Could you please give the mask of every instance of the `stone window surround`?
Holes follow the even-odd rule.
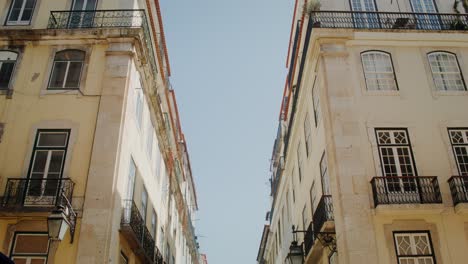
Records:
[[[21,62],[23,58],[25,47],[16,45],[14,46],[4,45],[0,45],[0,50],[3,51],[10,51],[15,52],[18,54],[12,74],[8,87],[8,89],[4,90],[0,90],[0,95],[6,95],[8,99],[11,99],[14,91],[13,87],[14,87],[17,77],[18,76],[20,72]]]
[[[88,69],[92,52],[92,45],[56,45],[50,47],[49,59],[46,68],[47,70],[44,74],[43,83],[41,87],[40,96],[50,95],[57,94],[66,94],[79,95],[83,96],[85,92],[86,88],[86,82],[88,74]],[[58,89],[49,90],[48,87],[51,76],[55,58],[56,54],[65,50],[80,50],[85,52],[85,57],[80,78],[80,88],[71,90],[69,89],[60,90]]]
[[[456,56],[459,68],[466,88],[467,88],[467,83],[463,76],[468,76],[466,71],[467,67],[463,58],[461,50],[458,48],[440,47],[435,48],[421,48],[420,51],[426,74],[428,84],[428,88],[430,88],[433,98],[437,98],[441,96],[468,96],[468,90],[462,91],[440,91],[436,88],[433,77],[428,57],[429,54],[435,52],[446,52],[451,53]]]
[[[367,46],[363,46],[357,48],[350,53],[351,57],[352,63],[355,67],[354,73],[357,77],[357,81],[359,85],[360,94],[363,96],[400,96],[400,88],[397,77],[399,74],[399,65],[398,60],[394,60],[395,48],[391,47],[384,46],[377,49],[375,47]],[[381,52],[385,53],[389,55],[392,63],[393,71],[396,84],[397,90],[378,91],[379,90],[368,90],[366,81],[364,73],[364,67],[361,58],[362,53],[373,51]]]
[[[394,232],[405,232],[409,231],[420,232],[428,232],[430,235],[433,248],[433,253],[435,257],[436,263],[442,263],[440,248],[441,246],[439,235],[436,224],[428,222],[422,219],[399,219],[392,222],[393,223],[384,224],[383,227],[384,232],[385,244],[387,249],[389,253],[389,263],[398,263],[397,257],[397,253],[394,242],[394,238],[393,236]]]
[[[393,58],[391,53],[383,50],[375,49],[368,49],[370,50],[365,50],[360,53],[362,72],[363,70],[362,74],[364,74],[364,79],[366,86],[366,91],[377,93],[386,92],[394,92],[399,90],[398,83],[394,67]],[[367,54],[382,54],[387,55],[389,60],[392,67],[393,81],[394,79],[396,90],[369,90],[368,87],[365,76],[366,74],[364,67],[364,65],[363,56]],[[388,74],[390,74],[389,71]]]

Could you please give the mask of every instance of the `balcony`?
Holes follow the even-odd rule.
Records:
[[[468,176],[452,176],[448,181],[451,192],[453,202],[454,206],[455,206],[461,203],[468,203]]]
[[[437,177],[433,176],[386,176],[384,177],[374,177],[371,181],[373,195],[375,207],[379,205],[392,204],[442,204],[442,199],[438,182]]]
[[[149,60],[154,75],[157,76],[157,67],[150,28],[147,19],[145,10],[141,9],[128,9],[126,10],[97,10],[75,11],[51,11],[48,24],[48,29],[85,29],[108,28],[141,28],[144,34],[143,39],[148,50],[149,54]]]
[[[149,231],[142,217],[138,208],[133,200],[124,200],[123,211],[121,221],[121,231],[122,235],[126,238],[138,257],[143,260],[143,263],[158,264],[163,264],[165,263],[161,254],[159,250],[156,246],[155,241]]]
[[[67,208],[72,200],[74,185],[73,181],[69,178],[59,179],[35,179],[13,178],[9,178],[7,182],[5,192],[2,198],[0,207],[2,211],[22,211],[26,212],[43,211],[48,212],[55,207],[60,207]]]
[[[333,229],[334,231],[334,227],[331,223],[329,223],[334,221],[333,209],[332,196],[330,195],[322,195],[322,197],[314,213],[313,218],[313,232],[317,234],[323,231],[323,229],[327,231]]]
[[[423,30],[468,30],[468,14],[430,13],[389,12],[344,11],[314,11],[310,13],[311,22],[314,28],[340,28],[363,29],[388,29],[393,30],[400,29]]]
[[[304,244],[305,256],[309,256],[308,255],[312,248],[314,244],[314,240],[313,223],[311,222],[308,227],[305,233],[304,238]]]

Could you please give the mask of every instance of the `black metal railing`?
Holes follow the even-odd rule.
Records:
[[[310,13],[310,18],[313,22],[313,27],[318,28],[343,28],[382,29],[404,29],[427,30],[468,30],[468,14],[444,13],[422,13],[400,12],[378,12],[356,11],[314,11]]]
[[[326,222],[330,221],[334,221],[333,208],[332,196],[330,195],[322,195],[321,199],[314,213],[313,218],[313,232],[316,233],[320,233],[322,228],[325,223]]]
[[[165,263],[162,255],[160,251],[157,247],[155,247],[154,262],[154,264],[163,264]]]
[[[130,227],[137,242],[145,257],[149,262],[154,263],[155,259],[155,254],[156,250],[155,241],[152,236],[147,227],[142,217],[138,208],[133,200],[123,200],[123,210],[121,222],[121,225]]]
[[[67,207],[67,203],[71,203],[74,187],[74,183],[70,178],[58,179],[35,179],[13,178],[9,178],[7,181],[5,192],[1,202],[1,206],[3,210],[32,210],[49,209],[59,206],[65,208]]]
[[[314,236],[313,227],[313,223],[311,222],[308,227],[305,233],[304,238],[304,248],[305,256],[309,256],[308,255],[314,244],[315,237]]]
[[[468,176],[452,176],[448,181],[451,192],[453,202],[454,206],[460,203],[468,203]]]
[[[75,11],[51,11],[48,23],[48,29],[78,29],[101,28],[142,28],[144,36],[144,41],[149,53],[149,59],[152,69],[154,75],[157,76],[157,67],[150,28],[149,27],[145,10],[141,9],[121,9],[119,10],[97,10]]]
[[[371,182],[375,206],[382,204],[421,204],[442,203],[442,199],[438,182],[437,177],[433,176],[386,176],[384,177],[374,177]]]

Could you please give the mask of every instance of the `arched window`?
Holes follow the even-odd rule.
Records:
[[[371,91],[391,91],[398,90],[397,87],[393,66],[390,54],[384,52],[378,51],[368,51],[362,53],[361,57],[367,89]]]
[[[8,51],[4,51],[0,50],[0,90],[4,89],[8,89],[11,79],[12,75],[18,55],[16,52]]]
[[[466,89],[462,74],[459,67],[458,61],[456,55],[448,52],[433,52],[428,54],[428,58],[431,69],[434,82],[436,89],[440,91],[465,91]]]
[[[81,73],[83,68],[83,64],[85,57],[85,52],[78,50],[64,50],[56,53],[54,60],[52,71],[48,87],[50,89],[78,89],[80,84]]]

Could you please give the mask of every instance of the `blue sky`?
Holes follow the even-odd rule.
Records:
[[[207,253],[209,264],[236,264],[255,263],[256,256],[266,212],[269,208],[269,161],[276,132],[278,115],[286,72],[285,66],[294,0],[200,0],[196,1],[182,0],[160,0],[172,73],[171,82],[176,92],[182,125],[188,144],[197,190],[200,210],[196,222],[196,229],[202,252]]]

